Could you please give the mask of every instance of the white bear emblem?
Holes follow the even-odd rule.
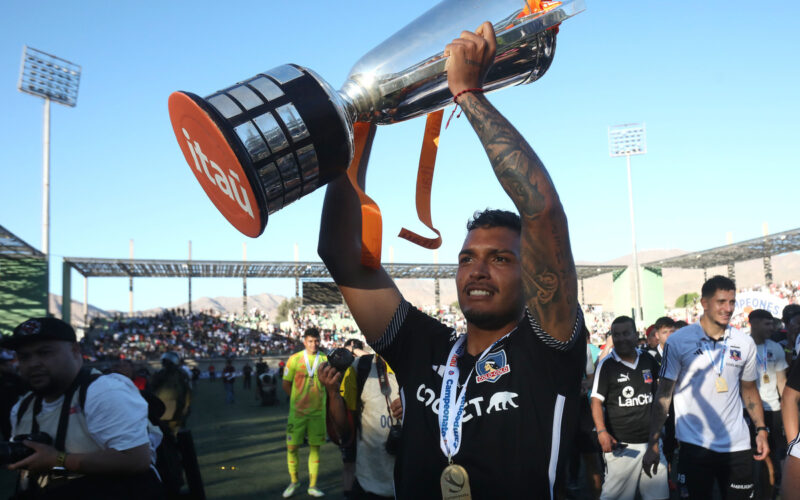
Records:
[[[487,414],[495,410],[499,411],[508,409],[508,404],[515,408],[519,407],[513,400],[513,398],[518,397],[518,393],[503,391],[493,394],[488,405]]]

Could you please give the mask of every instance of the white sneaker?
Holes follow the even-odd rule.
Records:
[[[324,496],[324,493],[319,489],[315,487],[309,487],[307,491],[308,495],[312,497],[318,498]]]
[[[283,498],[288,498],[294,495],[299,487],[299,482],[293,482],[285,489],[282,495]]]

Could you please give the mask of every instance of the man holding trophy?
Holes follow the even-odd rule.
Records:
[[[585,330],[577,296],[577,277],[570,246],[566,216],[547,170],[519,132],[490,104],[483,92],[484,80],[495,59],[496,41],[493,26],[487,21],[474,32],[464,32],[446,47],[448,86],[484,146],[496,176],[520,213],[492,210],[473,215],[460,255],[456,281],[459,303],[467,321],[467,334],[457,338],[456,333],[406,302],[385,270],[361,265],[361,213],[358,195],[345,174],[329,182],[323,210],[318,251],[341,291],[359,327],[373,348],[395,368],[404,401],[404,429],[395,471],[396,498],[428,498],[441,489],[442,498],[554,498],[560,489],[562,466],[572,439],[585,359]],[[361,161],[365,165],[374,131],[374,125]],[[366,168],[359,168],[359,182],[363,189]]]

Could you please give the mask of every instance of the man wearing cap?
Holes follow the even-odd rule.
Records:
[[[10,336],[3,339],[2,346],[16,351],[21,375],[33,390],[15,405],[11,412],[12,434],[46,433],[53,441],[53,445],[25,440],[23,444],[33,450],[32,455],[8,466],[10,470],[20,471],[19,493],[27,498],[68,498],[121,499],[162,498],[162,487],[152,466],[161,434],[149,425],[147,404],[131,381],[118,373],[101,376],[82,367],[82,357],[72,326],[54,318],[33,318],[19,325]]]
[[[683,494],[699,499],[711,498],[714,482],[721,489],[723,498],[734,499],[752,498],[754,493],[753,466],[754,450],[756,460],[764,460],[769,454],[768,436],[769,428],[765,426],[762,404],[756,383],[757,373],[756,345],[751,337],[729,325],[735,304],[735,282],[723,276],[714,276],[703,285],[701,301],[704,313],[699,322],[676,331],[667,340],[659,377],[659,384],[652,410],[648,448],[643,459],[643,468],[648,475],[657,471],[659,464],[659,441],[673,395],[677,436],[680,446],[678,465],[678,478]],[[743,416],[743,403],[755,427],[755,451],[751,446],[751,435]]]
[[[783,428],[781,414],[780,396],[786,384],[786,370],[788,366],[785,359],[783,350],[780,345],[769,339],[773,332],[773,317],[771,313],[763,309],[755,309],[748,315],[751,331],[751,336],[756,346],[756,354],[758,378],[756,380],[764,411],[765,423],[770,430],[768,440],[771,455],[764,461],[771,479],[770,484],[780,484],[781,473],[780,460],[783,456]],[[763,498],[772,498],[771,492],[767,485],[762,485]]]

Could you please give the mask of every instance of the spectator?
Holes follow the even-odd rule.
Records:
[[[130,380],[118,374],[100,375],[83,368],[80,350],[72,326],[54,318],[33,318],[16,327],[12,336],[3,339],[3,347],[17,351],[21,376],[31,385],[32,392],[15,405],[12,411],[12,431],[14,435],[39,431],[49,434],[53,439],[54,445],[28,441],[22,442],[35,451],[29,457],[10,465],[9,469],[19,471],[18,494],[27,498],[57,499],[66,498],[119,499],[163,498],[163,489],[154,470],[155,452],[161,437],[160,431],[148,423],[148,406]]]
[[[243,377],[243,389],[251,389],[251,381],[253,369],[247,361],[242,369]]]
[[[592,414],[606,467],[605,480],[602,487],[601,499],[633,499],[638,491],[643,499],[667,499],[669,495],[666,459],[662,452],[659,458],[661,470],[651,476],[645,474],[642,468],[642,460],[648,441],[648,420],[656,388],[658,364],[647,352],[638,353],[635,347],[637,338],[634,320],[626,316],[620,316],[613,321],[611,327],[614,349],[597,365],[591,397]]]
[[[27,385],[19,376],[16,371],[16,358],[13,351],[4,349],[0,349],[0,439],[8,441],[11,437],[11,424],[10,417],[11,409],[21,396],[28,391]]]
[[[216,370],[215,365],[211,364],[208,366],[209,380],[213,383],[216,378]]]
[[[232,364],[232,360],[228,359],[225,366],[223,370],[223,383],[225,391],[226,399],[226,404],[234,404],[234,391],[235,373],[235,369]]]
[[[675,420],[674,403],[670,402],[669,413],[664,425],[664,433],[662,439],[663,452],[668,464],[668,471],[671,472],[674,457],[674,453],[678,446],[678,442],[675,436]],[[659,343],[654,358],[657,363],[659,371],[662,364],[665,345],[667,340],[677,329],[677,322],[666,316],[657,319],[655,323],[655,335]]]
[[[161,420],[168,425],[174,435],[180,430],[188,417],[191,403],[191,392],[189,380],[185,373],[179,366],[179,356],[173,352],[167,352],[162,357],[162,368],[154,374],[148,386],[153,394],[161,400],[165,407]]]

